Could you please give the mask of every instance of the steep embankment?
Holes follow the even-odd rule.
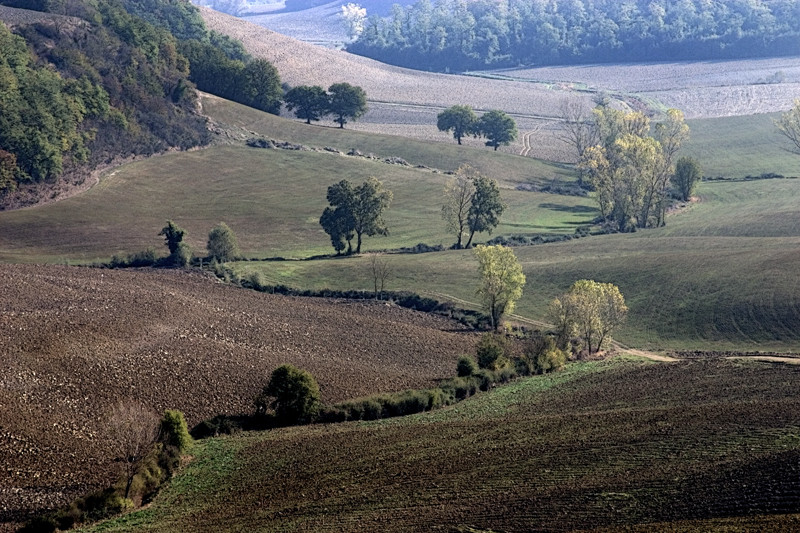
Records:
[[[384,391],[426,386],[436,378],[452,375],[458,354],[472,350],[474,338],[446,320],[379,303],[278,297],[225,286],[203,275],[160,271],[116,271],[62,267],[0,266],[0,323],[4,332],[0,340],[0,493],[0,531],[27,512],[64,503],[94,487],[111,482],[117,474],[105,440],[108,415],[116,402],[133,397],[158,412],[171,407],[185,412],[190,425],[215,414],[250,412],[253,398],[266,383],[273,368],[287,362],[309,370],[318,378],[326,402]]]

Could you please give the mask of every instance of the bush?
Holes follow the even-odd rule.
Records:
[[[188,452],[192,445],[193,441],[188,429],[183,413],[177,410],[166,410],[161,421],[161,440],[165,445],[175,447],[180,454]]]
[[[183,268],[187,267],[190,263],[192,258],[192,252],[190,246],[186,243],[182,242],[178,244],[176,252],[170,256],[172,262],[175,266]]]
[[[131,268],[153,266],[157,261],[156,254],[152,247],[143,251],[137,252],[123,256],[114,255],[108,265],[112,268]]]
[[[240,253],[237,240],[235,235],[228,225],[222,222],[210,231],[207,243],[207,248],[210,256],[220,262],[230,261],[236,258]]]
[[[508,361],[505,355],[508,348],[508,344],[505,338],[501,335],[491,333],[487,333],[482,336],[477,349],[477,362],[480,369],[497,370],[507,365]]]
[[[277,420],[284,424],[298,424],[312,421],[318,413],[321,407],[319,387],[312,375],[308,372],[284,363],[273,372],[269,383],[255,400],[257,414],[266,414],[268,409],[274,409]],[[274,398],[273,402],[268,400]]]
[[[464,355],[459,358],[457,365],[457,376],[461,377],[465,377],[473,375],[477,370],[477,364],[470,356]]]
[[[548,335],[535,335],[528,343],[525,349],[525,355],[533,372],[542,374],[552,371],[560,370],[566,364],[567,356],[566,352],[558,348],[556,342],[552,336]]]

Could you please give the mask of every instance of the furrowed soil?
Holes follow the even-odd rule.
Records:
[[[251,413],[253,398],[267,382],[270,374],[279,364],[290,363],[310,371],[318,380],[326,403],[380,392],[425,387],[453,374],[458,354],[474,351],[475,337],[451,321],[381,303],[282,297],[227,286],[206,275],[172,271],[123,271],[82,268],[2,265],[0,269],[0,354],[0,531],[11,531],[12,524],[34,511],[61,505],[91,490],[111,484],[120,472],[110,456],[105,438],[108,415],[117,402],[131,397],[157,412],[174,408],[184,412],[190,426],[217,413]]]
[[[573,364],[562,372],[524,379],[436,412],[382,421],[293,428],[202,441],[193,461],[147,509],[90,530],[114,532],[277,531],[354,532],[465,531],[467,526],[483,531],[565,531],[600,528],[619,530],[639,524],[653,524],[649,531],[672,531],[670,523],[679,520],[684,530],[710,530],[705,525],[751,526],[753,531],[771,524],[774,530],[790,530],[798,517],[782,519],[778,515],[800,512],[799,367],[717,359],[661,363],[619,358],[605,361]]]

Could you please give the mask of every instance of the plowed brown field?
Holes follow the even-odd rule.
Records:
[[[104,439],[103,422],[116,401],[130,396],[158,412],[168,408],[183,410],[190,425],[215,414],[250,412],[253,396],[265,385],[272,370],[285,361],[307,369],[318,378],[325,401],[335,401],[377,392],[424,386],[453,373],[458,354],[473,350],[475,337],[447,320],[381,303],[279,297],[226,286],[204,275],[162,271],[118,271],[81,268],[0,265],[0,532],[27,512],[61,504],[91,489],[111,482],[117,475]]]

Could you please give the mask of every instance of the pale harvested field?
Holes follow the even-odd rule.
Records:
[[[325,86],[338,82],[353,83],[364,88],[370,101],[430,106],[442,108],[457,104],[467,104],[478,110],[500,109],[510,113],[525,115],[557,116],[559,104],[564,97],[591,101],[587,95],[568,90],[562,91],[552,90],[526,82],[509,82],[455,75],[435,74],[389,66],[369,59],[339,51],[326,49],[292,39],[241,19],[206,9],[202,9],[203,18],[210,29],[239,38],[252,55],[270,60],[278,69],[282,80],[292,85],[313,84]]]
[[[342,43],[348,40],[346,28],[339,17],[341,2],[332,2],[324,5],[296,12],[289,12],[269,13],[253,15],[242,15],[246,20],[285,35],[307,42],[318,44],[329,45],[335,43]]]
[[[800,57],[786,57],[748,60],[679,62],[624,65],[601,65],[550,67],[489,71],[475,74],[504,76],[512,79],[579,87],[594,91],[608,91],[636,94],[648,100],[655,100],[667,107],[680,108],[690,118],[733,116],[781,111],[791,106],[792,99],[800,96]],[[778,72],[782,72],[785,77],[783,83],[767,84],[763,83]]]

